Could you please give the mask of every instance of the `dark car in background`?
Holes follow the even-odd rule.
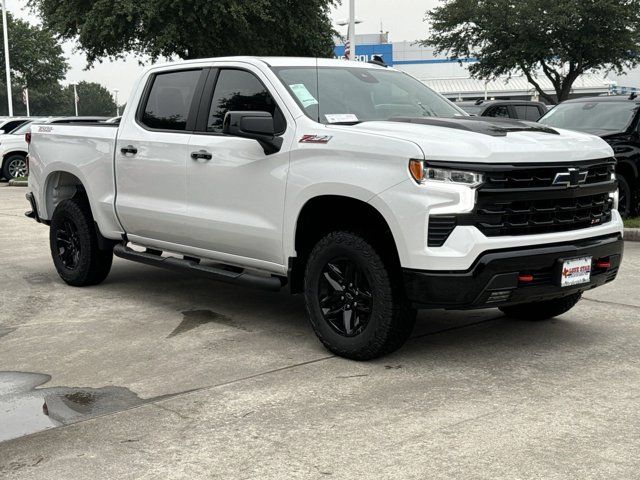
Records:
[[[619,210],[623,217],[633,216],[640,213],[640,134],[639,115],[640,99],[634,94],[630,96],[605,96],[574,99],[563,102],[547,113],[539,122],[551,127],[574,130],[592,134],[599,136],[612,146],[617,161],[616,174],[619,186]]]
[[[540,102],[512,100],[479,100],[475,101],[471,101],[455,102],[455,104],[471,115],[487,117],[509,118],[532,121],[536,121],[546,114],[548,110],[545,104]]]

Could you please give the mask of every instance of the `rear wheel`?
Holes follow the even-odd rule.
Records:
[[[62,201],[56,208],[51,219],[50,234],[50,248],[55,267],[60,277],[68,284],[74,286],[87,286],[99,284],[108,276],[111,268],[113,257],[112,249],[103,250],[99,248],[98,238],[90,208],[86,199],[77,198]]]
[[[6,158],[4,162],[3,169],[2,173],[6,180],[11,180],[15,178],[19,178],[27,176],[27,167],[26,156],[18,154],[14,154]]]
[[[501,307],[500,310],[507,316],[518,319],[536,321],[549,319],[563,314],[567,312],[575,306],[581,298],[582,293],[577,293],[562,298],[539,302],[535,302],[513,306]]]
[[[367,360],[382,356],[399,348],[408,338],[415,324],[416,312],[408,306],[398,282],[393,282],[395,272],[385,264],[372,245],[354,233],[338,231],[328,234],[316,244],[308,259],[305,275],[305,295],[307,310],[313,328],[320,340],[328,350],[343,357],[358,360]]]

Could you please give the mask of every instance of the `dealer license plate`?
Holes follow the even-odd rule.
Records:
[[[592,263],[592,257],[584,257],[580,258],[577,258],[564,261],[561,276],[561,287],[568,287],[588,283],[590,282]]]

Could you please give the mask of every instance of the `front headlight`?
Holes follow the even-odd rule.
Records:
[[[484,182],[483,174],[471,171],[429,166],[427,161],[411,159],[409,163],[409,170],[413,179],[419,184],[423,185],[429,182],[448,183],[469,186],[471,189],[479,186]]]

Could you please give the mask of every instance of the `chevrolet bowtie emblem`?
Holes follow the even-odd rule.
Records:
[[[577,168],[569,168],[568,171],[556,174],[552,184],[556,186],[560,186],[563,185],[569,188],[577,187],[581,184],[585,183],[587,178],[588,172],[586,171],[581,171]]]

